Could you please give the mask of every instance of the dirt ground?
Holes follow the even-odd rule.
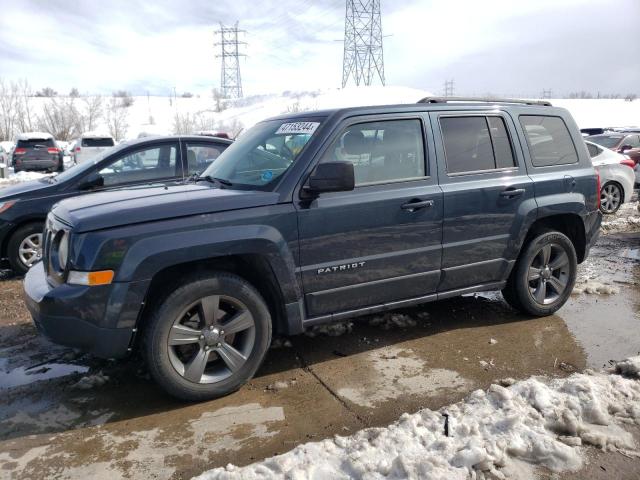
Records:
[[[38,336],[23,305],[20,279],[0,280],[0,478],[23,479],[112,479],[121,478],[182,479],[230,462],[241,465],[289,450],[298,444],[335,435],[347,435],[365,427],[387,425],[404,413],[427,407],[435,409],[459,400],[474,390],[506,377],[521,379],[535,375],[564,376],[588,367],[595,368],[640,352],[640,263],[637,258],[640,233],[616,233],[612,230],[594,247],[590,259],[580,267],[579,281],[583,286],[595,283],[613,288],[613,294],[575,294],[556,316],[535,319],[515,313],[502,300],[499,293],[472,295],[394,312],[381,319],[363,318],[341,328],[312,336],[302,335],[271,349],[256,378],[234,395],[201,404],[184,404],[170,398],[152,383],[138,356],[119,362],[103,361],[51,344]],[[640,475],[640,460],[591,449],[587,453],[589,462],[583,471],[560,478],[637,479]],[[540,472],[540,478],[559,478],[547,472]]]

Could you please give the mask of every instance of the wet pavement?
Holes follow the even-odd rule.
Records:
[[[255,379],[235,394],[210,402],[187,404],[171,399],[153,384],[137,356],[121,362],[102,361],[49,343],[37,335],[22,304],[20,280],[9,279],[0,282],[0,478],[110,478],[189,478],[203,471],[232,462],[240,465],[290,450],[298,444],[335,435],[347,435],[365,427],[387,425],[405,412],[413,412],[425,407],[438,408],[464,398],[470,392],[507,377],[521,379],[536,375],[564,376],[587,367],[599,367],[640,352],[640,263],[632,252],[640,246],[640,233],[611,233],[601,238],[587,263],[580,267],[579,291],[591,291],[589,285],[605,285],[612,294],[576,293],[554,317],[532,318],[515,313],[494,293],[466,296],[393,312],[382,318],[368,317],[309,336],[297,336],[278,348],[272,348]],[[620,469],[619,479],[639,468],[638,460],[602,459],[595,453],[592,473],[578,478],[602,478],[603,468]]]

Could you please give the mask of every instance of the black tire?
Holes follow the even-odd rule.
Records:
[[[152,377],[166,391],[173,396],[187,401],[201,401],[224,396],[237,390],[253,376],[263,361],[271,341],[272,325],[270,313],[266,303],[255,288],[238,276],[222,272],[211,272],[204,274],[195,274],[187,278],[152,311],[144,328],[143,339],[143,352]],[[215,322],[223,328],[227,325],[224,321],[227,316],[233,318],[239,312],[249,312],[253,322],[252,331],[244,330],[231,335],[232,339],[220,336],[217,341],[222,341],[225,350],[229,345],[242,349],[231,343],[252,337],[252,343],[245,355],[244,363],[234,371],[220,353],[224,349],[216,348],[216,344],[207,344],[211,339],[200,336],[198,341],[185,344],[170,346],[170,335],[175,326],[184,327],[180,319],[204,325],[205,315],[191,311],[203,312],[206,298],[218,297],[217,312],[222,312],[223,302],[234,301],[246,308],[234,313],[226,313]],[[204,366],[198,383],[185,378],[190,364],[195,363],[198,355],[205,355]],[[207,373],[208,369],[217,369],[221,379],[208,383],[200,383],[214,377],[217,373]],[[177,371],[183,354],[192,360],[184,362],[182,372]],[[209,335],[206,324],[200,333]],[[185,353],[182,348],[192,349],[192,353]],[[215,335],[226,333],[215,329]],[[198,305],[188,310],[194,303]]]
[[[601,203],[600,210],[603,214],[608,215],[615,214],[619,209],[624,201],[624,189],[618,182],[611,181],[602,186],[600,194],[601,196]],[[610,202],[606,199],[603,200],[603,197],[611,197]],[[613,190],[612,194],[608,191]]]
[[[19,227],[11,236],[7,245],[7,254],[9,262],[15,274],[20,275],[24,275],[29,270],[30,266],[26,264],[21,260],[19,250],[23,241],[31,236],[42,234],[44,228],[44,224],[39,222],[33,222]],[[36,259],[39,260],[40,256]]]
[[[526,314],[537,316],[547,316],[552,314],[562,307],[569,297],[575,284],[577,269],[577,258],[574,247],[570,239],[562,233],[555,231],[547,231],[536,236],[526,244],[502,292],[504,299],[514,308]],[[545,252],[549,252],[545,264]]]

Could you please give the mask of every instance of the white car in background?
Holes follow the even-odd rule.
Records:
[[[634,162],[624,155],[608,149],[589,141],[585,141],[593,164],[600,176],[601,188],[601,210],[603,214],[612,214],[616,212],[624,202],[630,202],[633,194],[636,177],[634,170]]]
[[[107,134],[87,132],[74,141],[74,146],[72,154],[76,164],[80,164],[94,157],[105,150],[113,147],[116,143],[113,137]]]
[[[10,141],[2,141],[0,144],[0,163],[8,166],[10,163],[11,155],[14,145],[14,143]]]

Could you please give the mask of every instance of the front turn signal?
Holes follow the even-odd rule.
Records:
[[[112,282],[114,275],[114,271],[110,270],[106,270],[102,271],[92,271],[88,272],[78,271],[69,271],[67,279],[68,284],[84,285],[89,286],[107,285]]]

